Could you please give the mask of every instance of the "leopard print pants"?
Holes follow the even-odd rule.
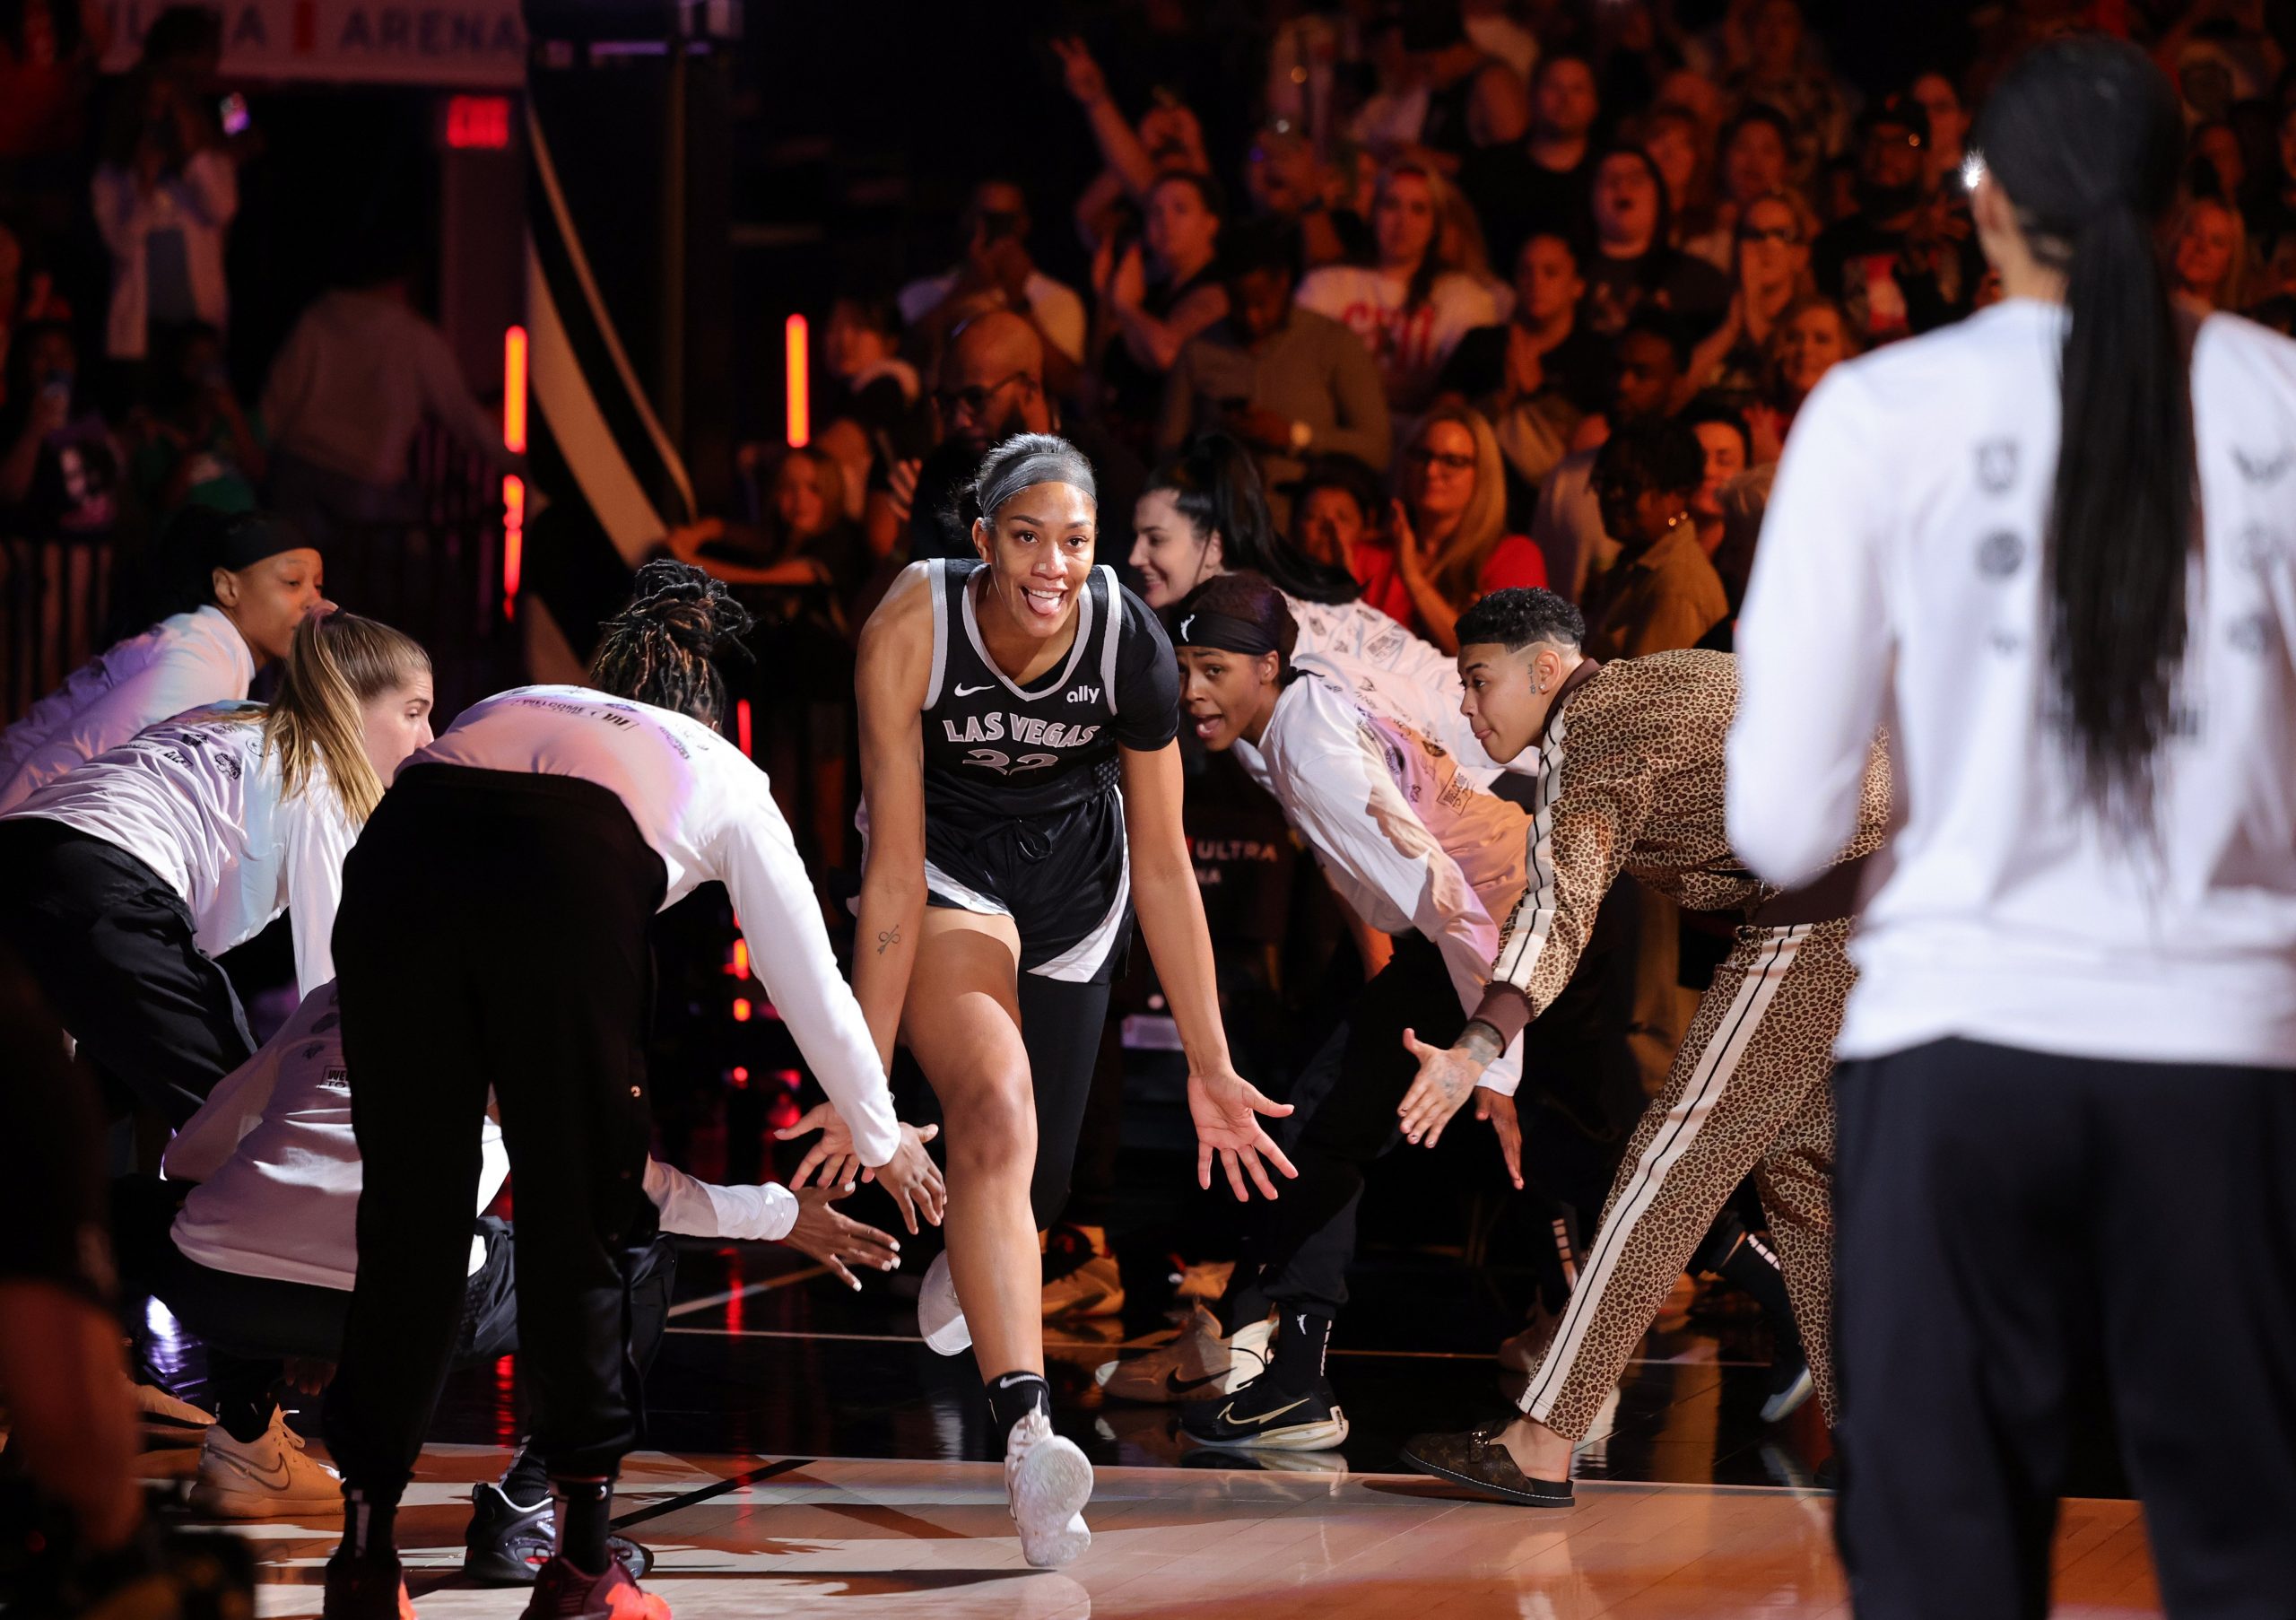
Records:
[[[1744,927],[1700,1003],[1663,1093],[1651,1102],[1630,1142],[1568,1307],[1519,1404],[1526,1414],[1572,1441],[1583,1438],[1603,1400],[1616,1384],[1672,1285],[1733,1190],[1751,1170],[1765,1208],[1822,1407],[1830,1424],[1837,1409],[1831,1354],[1831,1198],[1834,1120],[1831,1092],[1831,1053],[1855,972],[1843,950],[1850,926],[1847,920],[1780,928]]]

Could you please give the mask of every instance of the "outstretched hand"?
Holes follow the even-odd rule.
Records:
[[[1411,1144],[1435,1146],[1445,1126],[1474,1089],[1487,1062],[1460,1047],[1435,1048],[1417,1040],[1413,1031],[1406,1028],[1402,1034],[1404,1047],[1419,1063],[1418,1075],[1398,1109],[1404,1132]]]
[[[899,1266],[899,1243],[891,1234],[847,1216],[830,1206],[851,1195],[848,1188],[815,1187],[798,1192],[799,1215],[784,1243],[818,1261],[854,1290],[860,1290],[861,1283],[851,1268],[852,1264],[890,1273]]]
[[[1509,1180],[1516,1189],[1522,1190],[1525,1185],[1522,1171],[1522,1134],[1515,1099],[1482,1087],[1476,1092],[1476,1118],[1492,1124]]]
[[[1279,1195],[1265,1167],[1270,1163],[1289,1179],[1299,1172],[1261,1126],[1259,1116],[1282,1118],[1292,1112],[1292,1105],[1275,1103],[1225,1067],[1201,1074],[1190,1073],[1187,1084],[1188,1104],[1198,1138],[1199,1187],[1210,1189],[1215,1154],[1224,1168],[1228,1180],[1238,1200],[1249,1200],[1245,1176],[1271,1201]]]
[[[791,1141],[817,1130],[822,1133],[786,1183],[794,1190],[804,1188],[819,1170],[818,1185],[849,1189],[857,1184],[857,1178],[874,1180],[864,1171],[849,1130],[833,1105],[824,1101],[800,1118],[795,1124],[773,1131],[776,1140]]]

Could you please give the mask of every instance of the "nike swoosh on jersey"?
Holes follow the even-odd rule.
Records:
[[[1190,1392],[1218,1381],[1224,1375],[1215,1374],[1198,1378],[1183,1380],[1174,1372],[1168,1372],[1165,1382],[1168,1391],[1176,1395]]]
[[[953,687],[952,695],[961,698],[992,690],[988,683],[974,686],[968,686],[959,683]]]
[[[1221,1421],[1239,1426],[1265,1426],[1274,1419],[1300,1407],[1307,1405],[1311,1398],[1303,1398],[1283,1407],[1264,1413],[1239,1418],[1234,1414],[1232,1401],[1221,1413]]]

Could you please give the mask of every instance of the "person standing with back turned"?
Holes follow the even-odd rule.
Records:
[[[1890,874],[1863,913],[1839,1051],[1837,1215],[1843,1494],[1836,1523],[1859,1616],[2037,1617],[2048,1609],[2052,1538],[2073,1432],[2067,1390],[2100,1368],[2170,1616],[2285,1615],[2296,1576],[2296,1208],[2285,1179],[2296,1154],[2296,344],[2222,314],[2187,329],[2173,314],[2152,234],[2177,184],[2180,124],[2174,90],[2135,48],[2092,37],[2040,46],[2003,76],[1979,128],[1974,220],[2007,299],[1960,325],[1836,368],[1810,397],[1779,474],[1737,639],[1744,691],[1728,749],[1730,842],[1766,880],[1799,882],[1830,857],[1853,822],[1858,768],[1878,719],[1889,712],[1904,806]]]

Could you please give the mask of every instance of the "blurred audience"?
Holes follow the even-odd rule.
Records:
[[[1390,415],[1378,371],[1364,347],[1345,326],[1295,304],[1297,234],[1291,227],[1268,220],[1249,222],[1225,235],[1219,270],[1227,297],[1227,315],[1184,346],[1168,380],[1157,440],[1160,450],[1170,451],[1197,430],[1222,425],[1249,446],[1259,462],[1279,528],[1287,521],[1290,502],[1281,488],[1303,472],[1305,457],[1328,452],[1348,455],[1382,470],[1392,455]]]

